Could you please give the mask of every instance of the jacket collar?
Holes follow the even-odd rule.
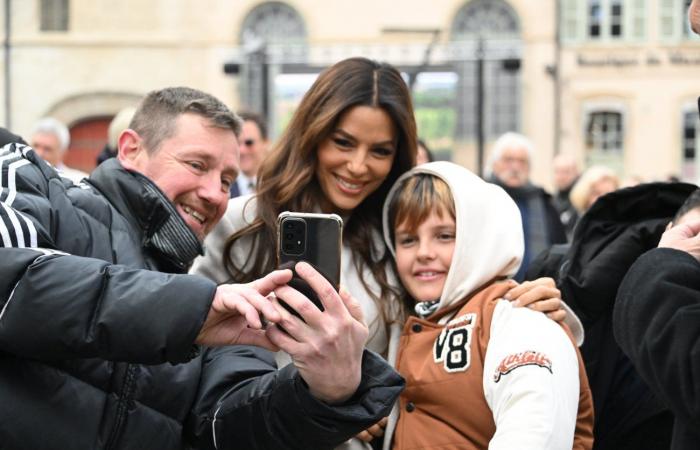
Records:
[[[202,247],[194,233],[186,224],[159,188],[149,179],[141,174],[125,169],[115,157],[106,161],[96,168],[88,181],[107,198],[111,205],[137,229],[142,232],[142,242],[145,247],[153,248],[159,251],[180,268],[186,268],[198,254],[203,254]],[[188,244],[183,252],[183,242]],[[169,232],[175,228],[177,233]]]

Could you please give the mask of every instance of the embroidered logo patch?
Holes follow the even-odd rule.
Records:
[[[497,367],[494,374],[494,380],[497,384],[502,376],[506,375],[517,368],[525,366],[534,365],[547,369],[551,373],[553,373],[551,360],[543,353],[532,351],[527,351],[519,353],[512,354],[505,357]]]
[[[435,363],[442,363],[446,371],[451,373],[453,372],[466,371],[470,365],[470,347],[472,331],[476,318],[476,314],[472,313],[457,317],[448,322],[436,340],[433,349],[433,354]]]

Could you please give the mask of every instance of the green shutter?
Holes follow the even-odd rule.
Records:
[[[585,6],[586,0],[560,0],[560,29],[562,42],[567,43],[576,43],[585,40],[586,13]]]
[[[647,1],[645,0],[625,0],[623,5],[624,23],[624,32],[626,40],[634,42],[644,41],[647,35],[646,31],[647,23],[646,19],[647,11],[646,7]]]

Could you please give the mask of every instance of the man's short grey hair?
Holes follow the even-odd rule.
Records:
[[[47,117],[38,121],[35,125],[32,134],[42,133],[55,135],[59,143],[59,151],[64,152],[70,144],[70,134],[68,128],[63,123],[56,119],[51,117]]]
[[[199,90],[186,87],[170,87],[148,93],[138,107],[128,127],[138,133],[143,140],[147,150],[151,152],[156,152],[163,141],[171,137],[175,132],[175,125],[178,118],[183,114],[190,113],[205,118],[211,126],[231,130],[237,138],[240,134],[242,123],[241,119],[219,100],[213,96]]]
[[[499,137],[494,144],[487,167],[489,173],[493,173],[493,167],[496,161],[500,160],[505,150],[509,148],[523,148],[527,151],[528,157],[528,161],[531,162],[534,154],[534,146],[531,140],[522,134],[514,132],[507,132]]]

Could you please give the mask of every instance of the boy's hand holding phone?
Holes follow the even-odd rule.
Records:
[[[295,265],[297,275],[307,282],[317,295],[324,308],[322,312],[308,298],[289,286],[277,287],[274,292],[277,299],[282,300],[298,312],[301,318],[294,315],[281,305],[278,300],[274,300],[281,318],[278,323],[285,331],[280,330],[277,325],[269,326],[266,333],[271,342],[290,355],[301,376],[308,385],[312,396],[329,404],[342,403],[353,395],[360,383],[362,357],[365,343],[368,337],[368,329],[363,320],[363,312],[358,302],[342,289],[338,293],[329,281],[307,263],[302,262]]]

